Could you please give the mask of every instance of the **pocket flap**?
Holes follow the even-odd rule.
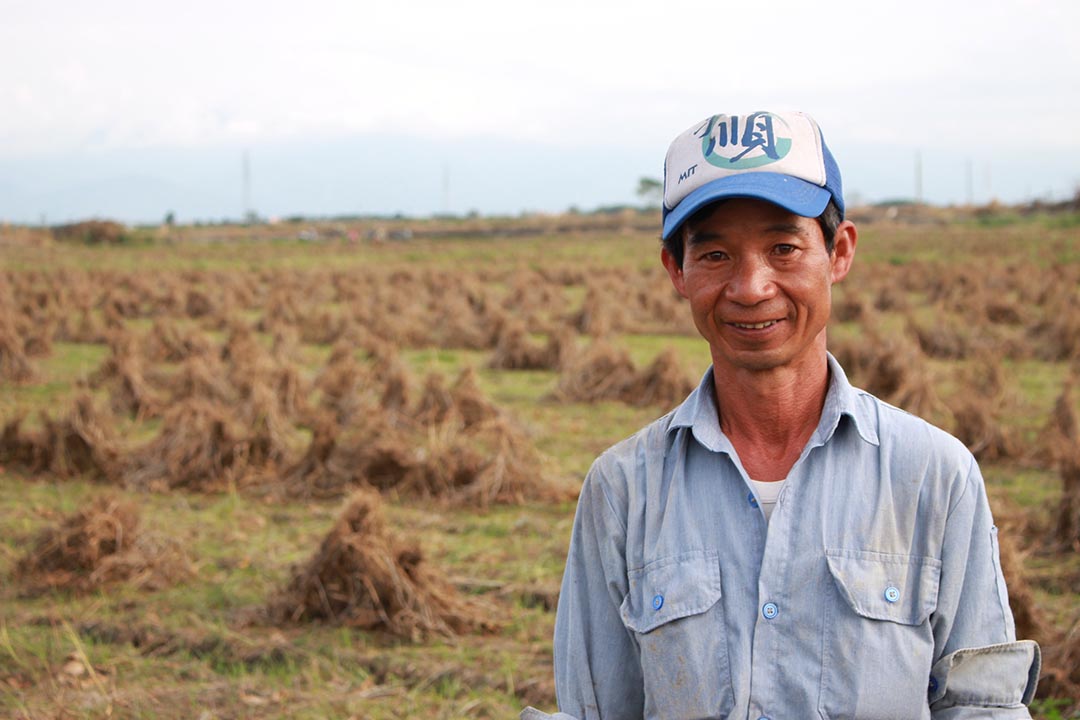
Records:
[[[941,561],[930,557],[838,549],[826,551],[827,563],[840,594],[857,614],[870,619],[890,621],[907,625],[918,625],[924,622],[936,607],[941,565]]]
[[[721,581],[718,551],[692,551],[655,561],[640,569],[628,572],[629,591],[620,608],[621,617],[628,628],[639,633],[647,633],[672,620],[701,613],[712,607],[721,598]]]

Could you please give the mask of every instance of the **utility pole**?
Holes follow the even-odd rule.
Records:
[[[975,165],[971,162],[971,158],[968,158],[968,162],[964,167],[964,183],[967,187],[968,195],[968,206],[972,208],[975,204]]]
[[[442,190],[442,211],[444,215],[449,215],[450,199],[450,171],[449,164],[444,162],[443,167]]]
[[[915,201],[918,205],[923,203],[922,162],[921,151],[916,150],[915,155]]]
[[[242,156],[242,196],[243,208],[242,217],[244,222],[250,222],[253,215],[251,203],[251,175],[249,152],[245,149]]]

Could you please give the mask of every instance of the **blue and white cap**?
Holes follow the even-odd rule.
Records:
[[[713,115],[679,135],[671,144],[665,162],[662,238],[667,239],[696,211],[709,204],[725,198],[748,197],[763,199],[804,217],[818,217],[832,199],[844,217],[844,206],[840,172],[816,122],[807,114],[796,112],[755,112],[743,115]]]

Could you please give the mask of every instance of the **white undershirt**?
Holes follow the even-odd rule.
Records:
[[[751,479],[752,486],[761,508],[768,522],[771,518],[771,515],[786,481],[786,479],[775,481],[759,481]]]

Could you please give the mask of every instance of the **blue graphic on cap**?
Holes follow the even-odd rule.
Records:
[[[790,138],[777,137],[774,130],[774,118],[786,127],[786,122],[780,117],[768,112],[756,112],[747,116],[741,124],[739,116],[712,116],[698,134],[702,139],[702,152],[705,160],[716,167],[738,170],[757,168],[776,162],[785,157],[791,150],[792,142]],[[732,156],[716,153],[719,148],[741,151]],[[761,151],[748,157],[753,151]],[[740,135],[740,123],[743,127]]]

